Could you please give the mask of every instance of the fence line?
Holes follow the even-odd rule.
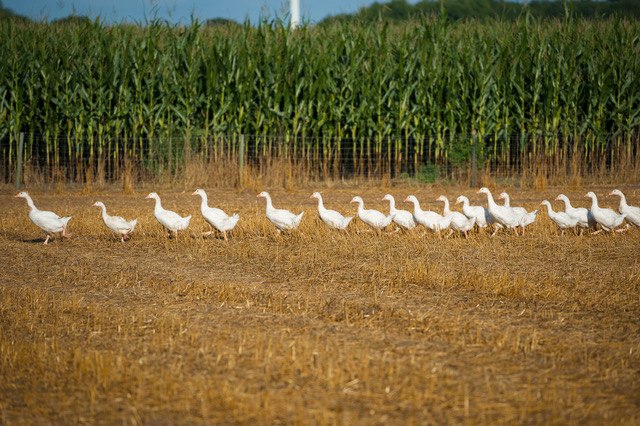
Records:
[[[640,173],[639,135],[611,135],[597,140],[576,136],[548,135],[534,134],[487,135],[481,138],[476,135],[453,135],[447,138],[425,137],[322,138],[262,135],[231,135],[143,138],[103,138],[99,144],[96,140],[69,135],[57,138],[39,134],[20,135],[15,145],[6,137],[0,141],[1,152],[0,177],[4,183],[26,184],[75,183],[99,184],[127,180],[131,183],[148,181],[195,182],[200,181],[218,186],[243,186],[258,181],[267,181],[276,185],[328,180],[410,178],[429,183],[440,179],[459,180],[475,186],[480,176],[498,178],[518,178],[533,176],[547,179],[581,177],[607,177],[624,181],[635,180]],[[599,149],[592,149],[596,142]]]

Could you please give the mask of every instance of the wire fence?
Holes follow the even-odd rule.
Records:
[[[628,182],[637,180],[640,173],[639,137],[635,134],[623,136],[613,135],[595,140],[574,136],[513,134],[503,135],[452,135],[448,137],[410,136],[406,137],[336,138],[316,138],[297,136],[247,135],[218,135],[146,138],[137,137],[119,138],[90,138],[67,135],[60,137],[37,134],[22,134],[14,138],[6,137],[0,140],[0,178],[3,182],[30,185],[61,183],[103,184],[122,181],[126,184],[140,182],[171,182],[200,183],[216,187],[243,186],[259,182],[270,185],[302,184],[326,180],[379,179],[411,179],[426,183],[442,180],[453,180],[474,185],[483,178],[520,178],[530,176],[547,179],[585,178],[590,177]]]

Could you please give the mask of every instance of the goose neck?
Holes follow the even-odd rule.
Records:
[[[496,207],[497,205],[494,200],[492,195],[491,192],[488,192],[486,193],[487,197],[487,201],[489,206],[492,207]]]
[[[620,198],[620,206],[623,207],[628,207],[627,201],[626,200],[626,196],[623,194],[619,194]]]
[[[161,201],[159,197],[156,197],[154,198],[155,202],[154,211],[157,212],[159,212],[163,210],[161,203]]]
[[[25,196],[29,208],[33,211],[34,210],[38,210],[35,205],[31,197],[27,193],[26,198]]]
[[[264,198],[266,199],[266,210],[273,210],[273,206],[272,201],[270,195],[267,194]]]
[[[392,213],[394,213],[396,210],[395,204],[395,200],[392,196],[388,201],[389,201],[390,211]]]
[[[201,210],[203,210],[207,208],[208,206],[208,197],[206,193],[200,193],[201,201]]]
[[[444,203],[444,207],[443,211],[444,215],[448,215],[452,213],[451,212],[449,202],[447,198],[446,197],[442,200]]]

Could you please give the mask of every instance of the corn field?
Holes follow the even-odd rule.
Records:
[[[309,178],[416,175],[428,167],[466,170],[473,152],[483,170],[507,175],[529,170],[544,174],[586,174],[624,169],[634,177],[640,170],[639,136],[640,122],[640,22],[621,19],[537,21],[525,15],[516,22],[449,22],[431,16],[406,24],[306,26],[292,32],[280,22],[238,26],[204,27],[195,22],[181,27],[154,20],[143,25],[106,26],[98,22],[60,24],[0,22],[0,177],[5,183],[14,180],[19,134],[24,133],[24,163],[41,172],[44,181],[106,181],[119,179],[127,168],[134,167],[144,179],[161,173],[178,175],[193,158],[212,167],[222,161],[235,164],[242,155],[249,170],[270,161],[302,168]],[[241,134],[247,147],[238,148]]]

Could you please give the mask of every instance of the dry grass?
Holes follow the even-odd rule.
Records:
[[[198,199],[190,194],[160,191],[165,207],[195,214],[190,233],[175,240],[166,239],[152,216],[152,202],[143,198],[149,190],[124,195],[120,189],[89,194],[62,190],[55,194],[33,191],[37,206],[73,216],[70,227],[74,238],[42,247],[42,234],[28,219],[24,200],[12,199],[12,188],[0,188],[0,365],[0,424],[50,423],[165,424],[260,423],[383,424],[442,423],[640,423],[640,232],[636,229],[623,235],[559,236],[544,212],[524,237],[475,235],[468,240],[400,232],[376,236],[358,222],[347,235],[328,231],[318,221],[310,190],[273,191],[275,206],[307,211],[300,232],[278,237],[263,215],[264,201],[255,199],[255,191],[209,191],[210,203],[242,216],[232,241],[198,236],[207,227],[198,213]],[[368,207],[387,208],[379,199],[388,191],[398,197],[414,193],[431,208],[437,195],[470,194],[472,202],[482,200],[466,188],[442,187],[345,188],[338,185],[324,192],[327,205],[342,211],[355,211],[348,203],[352,195],[362,194]],[[139,219],[139,229],[125,245],[107,233],[92,202],[102,199],[111,213]],[[541,191],[511,189],[513,204],[534,208],[542,198],[552,199],[561,190],[548,187]],[[630,201],[638,204],[640,189],[627,187]],[[569,193],[582,206],[583,189]],[[599,195],[611,188],[596,188]]]

